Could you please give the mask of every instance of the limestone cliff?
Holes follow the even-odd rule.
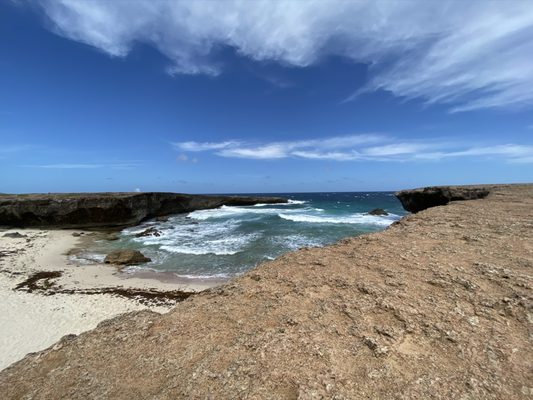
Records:
[[[196,195],[155,192],[145,193],[102,193],[38,194],[16,195],[4,194],[0,195],[0,226],[27,227],[94,228],[128,226],[137,224],[145,219],[169,214],[189,212],[196,210],[214,208],[224,205],[251,205],[259,203],[286,203],[285,199],[273,197],[263,197]]]
[[[406,210],[415,213],[431,207],[445,205],[452,201],[469,200],[480,199],[485,197],[490,193],[491,189],[500,188],[507,185],[470,185],[468,186],[438,186],[399,191],[394,195],[399,199]]]

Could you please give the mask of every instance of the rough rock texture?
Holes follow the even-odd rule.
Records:
[[[145,256],[138,250],[133,250],[128,249],[124,250],[116,250],[111,252],[106,256],[104,261],[106,264],[127,265],[133,265],[145,263],[151,261],[151,259]]]
[[[533,393],[532,300],[533,240],[533,186],[495,187],[484,200],[458,201],[408,216],[384,232],[356,237],[325,248],[303,249],[262,265],[227,285],[189,298],[164,315],[147,312],[130,313],[100,324],[95,330],[65,339],[43,352],[27,355],[25,359],[0,372],[0,391],[5,399],[320,399],[529,399]]]
[[[399,199],[406,210],[415,213],[424,210],[428,208],[447,204],[452,201],[481,199],[487,196],[490,192],[492,188],[506,186],[508,185],[471,185],[469,186],[444,186],[430,187],[408,190],[399,191],[394,195]]]
[[[88,193],[58,194],[0,195],[0,226],[28,227],[33,226],[47,226],[67,228],[85,228],[112,227],[134,225],[148,218],[203,209],[215,208],[224,205],[251,205],[259,203],[285,203],[285,199],[271,197],[215,196],[152,192],[150,193]]]

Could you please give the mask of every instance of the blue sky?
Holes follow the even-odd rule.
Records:
[[[286,1],[226,2],[76,1],[9,1],[0,4],[0,192],[111,191],[165,191],[212,193],[387,190],[429,185],[533,181],[533,22],[532,2],[304,2]]]

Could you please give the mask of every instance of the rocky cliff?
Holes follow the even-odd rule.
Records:
[[[25,227],[34,227],[89,228],[116,227],[134,225],[148,218],[203,209],[215,208],[224,205],[251,205],[259,203],[285,203],[286,199],[271,197],[217,196],[180,194],[172,193],[148,192],[150,193],[88,193],[56,194],[0,195],[0,226]]]
[[[468,186],[441,186],[421,188],[409,190],[403,190],[396,193],[396,197],[400,200],[404,208],[408,211],[415,213],[431,207],[445,205],[452,201],[469,200],[480,199],[486,197],[491,191],[491,189],[498,189],[508,185],[470,185]]]
[[[100,324],[95,330],[76,336],[70,335],[43,352],[31,354],[0,373],[0,391],[3,399],[427,399],[528,399],[533,393],[531,330],[533,249],[533,185],[492,188],[489,197],[474,201],[455,202],[406,217],[383,232],[348,239],[328,247],[299,250],[262,265],[226,285],[188,298],[167,314],[140,312],[127,314]]]

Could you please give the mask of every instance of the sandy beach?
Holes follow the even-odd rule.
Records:
[[[346,239],[327,247],[302,249],[261,265],[221,287],[192,296],[163,315],[146,310],[120,315],[81,335],[63,340],[36,354],[32,354],[0,372],[0,385],[7,399],[93,398],[226,399],[320,399],[430,399],[529,399],[533,393],[531,367],[532,277],[533,256],[532,225],[532,185],[491,187],[489,196],[478,200],[457,201],[409,215],[382,232]],[[434,200],[433,191],[411,191],[412,199]]]
[[[167,299],[147,301],[141,297],[137,299],[105,292],[118,288],[163,292],[171,291],[195,292],[200,291],[218,282],[209,283],[178,281],[163,275],[155,279],[153,274],[148,273],[135,275],[121,273],[115,266],[105,265],[82,265],[70,261],[66,254],[70,250],[82,244],[85,238],[97,233],[72,230],[11,229],[0,232],[0,319],[0,370],[23,357],[28,353],[42,350],[56,342],[65,335],[76,334],[93,329],[102,321],[124,313],[146,309],[160,313],[166,313],[178,300]],[[49,290],[36,290],[29,292],[27,287],[15,288],[36,273],[58,271],[62,275],[57,278],[47,279],[40,281],[42,289],[50,286]],[[19,232],[24,237],[14,238],[4,236],[4,234]],[[73,233],[82,235],[73,237]]]

